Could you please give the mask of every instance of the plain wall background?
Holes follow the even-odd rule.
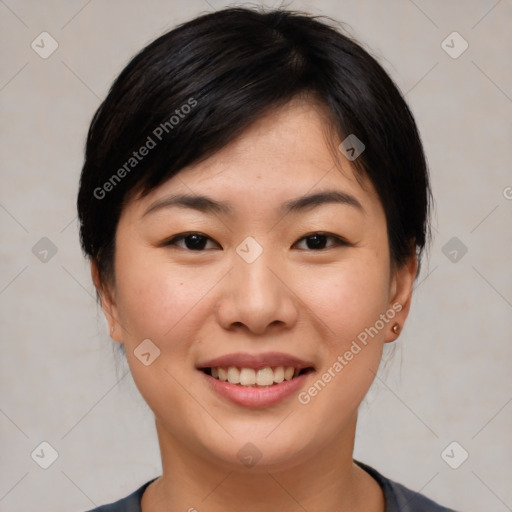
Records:
[[[222,0],[86,1],[4,1],[0,2],[1,185],[0,190],[1,267],[0,280],[1,389],[0,406],[1,453],[0,511],[77,512],[124,496],[160,472],[160,460],[151,411],[141,399],[122,360],[117,363],[101,312],[97,307],[88,267],[79,249],[75,204],[86,133],[92,116],[116,76],[139,49],[168,29],[201,13],[230,5]],[[288,1],[288,7],[326,15],[347,23],[351,31],[376,56],[404,92],[418,122],[429,161],[435,199],[434,244],[416,285],[411,314],[389,363],[382,370],[361,409],[355,456],[388,476],[448,506],[461,511],[512,511],[512,378],[512,270],[512,142],[512,1],[331,0],[305,1]],[[58,459],[46,470],[36,465],[30,454],[45,440],[58,452]],[[30,46],[43,30],[49,32],[60,46],[48,59],[41,58]],[[452,469],[440,455],[455,440],[470,454],[458,469]],[[457,59],[448,55],[440,44],[455,30],[470,44]],[[43,263],[31,250],[43,236],[51,240],[58,252]],[[448,257],[452,236],[467,246],[467,253],[454,262]],[[456,38],[453,51],[462,48]]]

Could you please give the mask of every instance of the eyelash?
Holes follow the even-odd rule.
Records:
[[[318,252],[325,251],[325,250],[341,246],[350,246],[350,244],[346,241],[340,237],[329,233],[321,232],[315,232],[304,236],[299,239],[298,242],[312,237],[318,235],[334,240],[334,244],[329,247],[324,248],[320,249],[304,249],[309,251]],[[181,248],[189,252],[202,252],[207,249],[192,250],[194,249],[188,249],[184,247],[177,246],[176,242],[185,239],[190,236],[195,235],[211,241],[213,241],[210,237],[199,232],[188,232],[176,236],[163,243],[163,246],[167,247],[172,246],[176,246]]]

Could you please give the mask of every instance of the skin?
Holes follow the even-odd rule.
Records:
[[[136,385],[154,413],[164,474],[147,488],[141,503],[144,512],[194,509],[215,512],[230,510],[296,512],[385,511],[382,489],[373,478],[352,462],[358,408],[377,373],[384,343],[397,339],[392,327],[396,321],[403,326],[408,314],[417,265],[415,254],[399,269],[390,264],[385,214],[377,194],[368,180],[360,187],[349,161],[339,152],[336,161],[326,138],[326,114],[321,105],[295,100],[256,122],[233,142],[203,162],[184,169],[142,199],[136,197],[124,207],[116,233],[115,282],[101,282],[94,262],[91,272],[115,341],[124,344],[128,361]],[[195,367],[199,362],[229,353],[281,351],[311,362],[316,367],[301,390],[307,390],[350,346],[353,340],[397,302],[403,308],[306,406],[298,402],[296,394],[269,408],[249,409],[234,404],[211,391]],[[174,193],[201,194],[230,204],[236,212],[232,217],[177,207],[163,208],[142,216],[152,203]],[[354,196],[364,208],[364,213],[352,206],[330,203],[283,216],[276,212],[282,202],[324,189],[344,191]],[[134,356],[135,348],[147,337],[160,348],[160,356],[147,367]],[[248,235],[256,239],[264,251],[253,263],[247,263],[235,250]],[[182,240],[166,247],[163,242],[190,230],[207,236],[200,252]],[[256,465],[248,468],[238,459],[237,452],[250,441],[263,455]],[[306,237],[319,231],[344,238],[350,245],[337,245],[328,237],[319,249]]]

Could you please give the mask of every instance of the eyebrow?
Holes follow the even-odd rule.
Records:
[[[155,202],[147,208],[141,217],[144,217],[150,213],[166,208],[177,207],[193,209],[205,213],[209,213],[229,215],[234,215],[234,208],[226,202],[214,200],[206,196],[198,195],[171,195]],[[280,215],[308,210],[326,204],[340,204],[354,207],[364,213],[366,212],[360,202],[352,195],[345,192],[333,190],[327,190],[312,194],[303,196],[284,202],[277,211]]]

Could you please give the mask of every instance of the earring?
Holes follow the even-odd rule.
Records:
[[[395,323],[392,328],[393,332],[396,334],[398,334],[400,331],[400,325],[397,323]]]
[[[111,328],[111,332],[110,330],[111,334],[114,332],[114,328],[116,327],[112,326]]]

